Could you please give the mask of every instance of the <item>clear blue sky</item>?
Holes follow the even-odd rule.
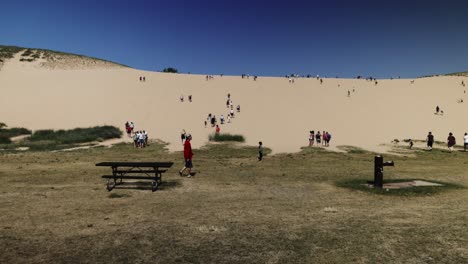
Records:
[[[282,76],[291,73],[329,76],[352,77],[359,75],[381,78],[395,76],[408,77],[468,70],[468,1],[417,1],[365,1],[353,0],[292,1],[219,0],[215,1],[147,0],[54,0],[38,1],[24,0],[20,1],[2,1],[0,21],[0,44],[50,49],[81,54],[110,60],[144,70],[160,70],[168,66],[175,67],[182,72],[237,75],[241,74]]]

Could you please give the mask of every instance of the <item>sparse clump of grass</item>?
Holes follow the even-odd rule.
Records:
[[[28,49],[20,55],[23,57],[27,57],[33,54],[32,50],[30,49]]]
[[[209,137],[209,141],[220,142],[234,141],[235,142],[245,142],[245,140],[244,136],[240,135],[225,133],[221,134],[215,133],[217,134],[210,134]]]
[[[22,48],[13,46],[0,46],[0,58],[2,61],[3,63],[4,59],[10,59],[14,57],[14,55],[22,50]]]
[[[122,135],[122,131],[115,127],[111,126],[95,126],[97,127],[85,128],[77,128],[70,130],[39,130],[33,133],[29,140],[33,142],[40,141],[51,141],[57,144],[75,144],[95,141],[99,141],[116,138],[120,138]]]

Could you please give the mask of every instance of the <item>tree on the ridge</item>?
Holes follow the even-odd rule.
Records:
[[[174,68],[170,67],[166,67],[168,68],[164,68],[163,71],[163,72],[168,73],[178,73],[178,70]]]

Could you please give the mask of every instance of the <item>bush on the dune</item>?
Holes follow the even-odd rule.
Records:
[[[98,127],[84,128],[77,128],[70,130],[38,130],[31,136],[30,141],[52,141],[58,144],[69,144],[90,142],[100,140],[100,141],[109,139],[118,138],[122,137],[122,131],[115,127],[111,126],[96,126]]]
[[[222,133],[224,134],[210,134],[209,137],[209,141],[221,142],[228,141],[245,142],[245,140],[244,136],[240,135],[231,134],[227,133]]]
[[[178,73],[178,70],[176,68],[168,67],[169,68],[164,68],[163,71],[165,73]]]

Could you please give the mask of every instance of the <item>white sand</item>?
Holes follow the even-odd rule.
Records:
[[[260,140],[275,152],[295,152],[308,144],[309,130],[329,131],[332,135],[331,146],[346,145],[358,146],[370,150],[383,151],[381,144],[388,143],[394,139],[424,139],[428,131],[433,131],[436,140],[445,141],[449,132],[454,132],[458,143],[462,143],[462,137],[468,126],[464,121],[468,113],[468,99],[461,84],[462,79],[468,84],[468,77],[437,77],[417,79],[413,85],[407,80],[380,80],[377,86],[367,80],[345,79],[325,79],[322,85],[314,78],[301,78],[290,84],[286,78],[273,78],[243,79],[239,76],[217,76],[208,82],[203,75],[167,74],[141,71],[127,68],[109,67],[86,69],[62,70],[39,67],[37,62],[19,62],[18,57],[7,62],[0,71],[0,121],[12,126],[19,126],[31,129],[64,129],[102,125],[115,125],[123,130],[125,121],[134,121],[137,130],[148,130],[150,138],[157,138],[170,143],[169,150],[181,150],[180,132],[183,128],[194,137],[192,143],[195,148],[207,143],[208,134],[215,131],[212,127],[205,128],[203,123],[209,113],[227,116],[226,95],[230,92],[234,105],[241,104],[241,113],[236,115],[231,124],[221,125],[221,131],[245,135],[248,145],[256,145]],[[446,113],[442,116],[433,114],[437,104]],[[186,98],[183,104],[178,101],[181,94]],[[139,76],[146,76],[146,82],[139,82]],[[189,104],[187,96],[193,94],[193,102]],[[456,103],[462,97],[466,103]],[[351,90],[351,97],[347,97],[347,90]]]

